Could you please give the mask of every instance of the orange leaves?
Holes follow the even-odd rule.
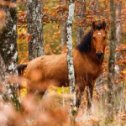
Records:
[[[126,44],[122,44],[115,50],[118,51],[126,51]]]
[[[59,21],[64,20],[68,17],[66,16],[68,11],[68,7],[65,5],[58,5],[50,9],[48,7],[44,7],[43,12],[44,15],[43,18],[44,23],[57,22],[61,22]]]
[[[11,0],[4,1],[6,0],[0,0],[0,4],[1,6],[5,6],[12,7],[12,8],[16,7],[16,3],[9,1]]]
[[[79,20],[75,20],[74,24],[75,22],[75,26],[76,25],[80,27],[82,27],[86,26],[86,20],[84,19],[77,19]]]
[[[117,52],[121,54],[121,58],[117,61],[117,64],[121,65],[125,65],[126,63],[126,44],[122,44],[116,49],[116,53]]]
[[[124,69],[124,70],[120,72],[124,75],[125,75],[126,78],[126,69]]]
[[[26,23],[26,11],[19,11],[18,14],[18,24]]]
[[[68,6],[66,5],[58,5],[52,9],[55,9],[57,13],[62,13],[62,14],[66,12],[64,11],[68,11]]]
[[[0,31],[6,24],[6,15],[5,11],[1,9],[0,12]]]

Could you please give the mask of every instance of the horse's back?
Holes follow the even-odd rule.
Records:
[[[25,77],[29,79],[31,81],[44,81],[51,80],[65,83],[67,81],[68,77],[67,72],[68,74],[67,65],[66,58],[66,54],[62,54],[58,55],[52,55],[42,56],[35,59],[29,62],[28,67],[27,65]]]

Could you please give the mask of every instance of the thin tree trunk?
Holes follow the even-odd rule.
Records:
[[[107,100],[108,105],[107,108],[108,112],[107,116],[107,120],[110,121],[114,120],[113,119],[113,115],[114,117],[113,113],[114,99],[113,95],[114,97],[113,90],[114,85],[115,73],[115,56],[116,40],[116,29],[115,18],[116,20],[115,11],[115,5],[114,0],[110,0],[110,17],[111,25],[110,40],[110,46],[109,44],[110,50],[109,58],[108,69],[108,82],[107,87],[108,85]]]
[[[121,23],[121,16],[122,2],[120,1],[118,1],[116,5],[116,35],[117,43],[118,45],[121,39],[121,31],[122,30],[121,26],[122,28]]]
[[[66,44],[67,40],[66,27],[66,22],[64,22],[61,27],[61,44],[63,48]]]
[[[70,0],[69,11],[67,22],[67,39],[68,39],[67,43],[67,47],[68,51],[67,52],[67,56],[68,70],[68,75],[70,88],[70,92],[71,94],[75,93],[75,83],[74,68],[73,63],[72,48],[72,22],[74,17],[74,13],[75,5],[73,1],[74,0]],[[73,101],[73,105],[77,104],[75,103],[77,102]]]
[[[67,40],[67,30],[66,29],[67,23],[64,17],[61,22],[61,44],[63,48],[66,44]],[[60,0],[60,3],[65,6],[67,4],[66,0]],[[64,14],[63,16],[65,16]]]
[[[42,24],[42,13],[41,15],[42,8],[42,4],[41,0],[27,0],[27,18],[28,28],[28,32],[31,36],[31,39],[29,43],[29,59],[31,60],[35,58],[44,54],[43,41],[42,33],[43,35],[42,29],[43,31]]]
[[[16,8],[12,7],[14,8],[5,6],[4,7],[0,7],[6,12],[6,19],[7,23],[5,28],[0,32],[0,53],[3,59],[6,66],[6,72],[11,73],[14,71],[17,63],[17,45],[16,41],[17,35],[16,31],[17,29],[17,15]],[[11,2],[16,2],[16,0],[11,0]]]
[[[79,3],[78,9],[77,20],[82,21],[84,20],[86,9],[86,1],[84,0],[80,0],[78,1]],[[78,26],[77,31],[77,43],[78,45],[81,41],[83,37],[84,33],[83,26]]]
[[[5,79],[6,68],[5,65],[4,61],[1,55],[0,56],[0,83],[4,81]]]
[[[116,41],[117,39],[116,43],[116,47],[120,47],[119,46],[121,42],[121,33],[122,29],[121,20],[121,15],[122,5],[122,1],[117,1],[116,6]],[[123,83],[119,83],[121,84],[117,84],[115,94],[115,96],[117,100],[116,101],[116,105],[115,103],[116,110],[121,110],[119,111],[123,110],[123,106],[120,104],[124,104],[122,103],[124,99],[123,98],[124,87]],[[121,69],[120,65],[117,65],[116,63],[115,67],[115,73],[116,73],[115,75],[117,80],[120,80],[120,73]],[[121,55],[119,51],[117,51],[115,55],[116,61],[117,62],[119,60],[120,60]],[[123,100],[120,100],[121,99]]]
[[[98,15],[98,11],[97,13],[98,10],[98,5],[99,7],[98,2],[98,0],[90,0],[90,10],[91,10],[93,15]]]

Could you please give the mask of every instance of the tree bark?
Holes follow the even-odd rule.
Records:
[[[0,83],[4,81],[5,79],[6,68],[5,65],[4,61],[1,55],[0,56]]]
[[[0,32],[0,53],[4,61],[6,68],[6,72],[10,73],[14,72],[17,62],[17,45],[16,41],[17,35],[16,31],[17,29],[17,15],[16,8],[12,7],[14,8],[11,7],[6,6],[2,7],[1,7],[6,13],[6,19],[7,23],[5,28]],[[16,2],[16,0],[11,0],[11,2]]]
[[[68,70],[68,74],[70,89],[70,93],[73,94],[75,95],[73,96],[77,95],[75,93],[75,83],[74,68],[73,63],[72,48],[72,23],[74,15],[75,3],[74,4],[73,0],[70,0],[69,11],[67,22],[67,40],[68,38],[67,45],[67,56]],[[73,103],[72,103],[75,107],[76,103],[76,98],[74,97]]]
[[[4,86],[8,89],[7,90],[6,94],[8,98],[12,98],[10,99],[12,100],[14,104],[17,109],[19,108],[19,102],[17,98],[17,93],[16,95],[17,88],[12,85],[14,84],[8,84],[8,82],[6,82],[5,78],[5,74],[11,74],[15,72],[15,70],[17,63],[18,56],[17,49],[17,41],[16,43],[17,39],[17,11],[15,7],[3,6],[1,7],[0,8],[2,8],[6,13],[6,26],[0,33],[0,54],[1,58],[0,56],[1,61],[0,61],[2,64],[0,66],[3,65],[1,69],[2,69],[3,76],[1,76],[3,81],[4,81],[3,83],[7,86]],[[8,2],[14,2],[12,3],[16,4],[16,0],[11,0]]]
[[[62,18],[61,25],[61,43],[62,47],[65,47],[67,40],[67,30],[66,29],[67,23],[65,18]],[[66,6],[67,2],[66,0],[60,0],[60,3],[65,6]],[[65,16],[64,14],[63,16]]]
[[[108,85],[107,100],[108,105],[107,107],[108,111],[107,118],[108,121],[112,121],[113,119],[113,115],[114,117],[113,113],[114,101],[114,97],[112,96],[114,96],[113,92],[114,94],[113,90],[115,75],[115,56],[116,40],[116,26],[115,21],[116,17],[115,12],[115,5],[114,0],[110,0],[110,18],[111,24],[110,39],[110,46],[109,44],[110,50],[109,58],[108,69],[108,82],[107,87]]]
[[[116,5],[116,35],[117,43],[118,45],[121,39],[121,32],[122,28],[121,23],[121,16],[122,2],[120,1],[118,1]]]
[[[98,15],[98,11],[97,13],[98,10],[98,5],[99,7],[98,2],[98,0],[90,0],[90,10],[91,10],[93,15]]]
[[[31,60],[35,58],[44,54],[43,42],[43,38],[42,36],[43,32],[42,29],[43,31],[42,24],[42,13],[41,15],[42,8],[42,4],[41,0],[27,0],[27,20],[28,28],[28,32],[31,36],[31,39],[29,43],[29,59]]]
[[[86,1],[84,0],[80,0],[78,1],[79,3],[77,16],[77,20],[82,21],[84,20],[86,9]],[[81,41],[83,37],[84,33],[83,26],[78,26],[77,31],[77,43],[78,45]]]

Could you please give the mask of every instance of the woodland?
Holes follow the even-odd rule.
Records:
[[[126,20],[126,0],[0,0],[0,126],[126,126]]]

